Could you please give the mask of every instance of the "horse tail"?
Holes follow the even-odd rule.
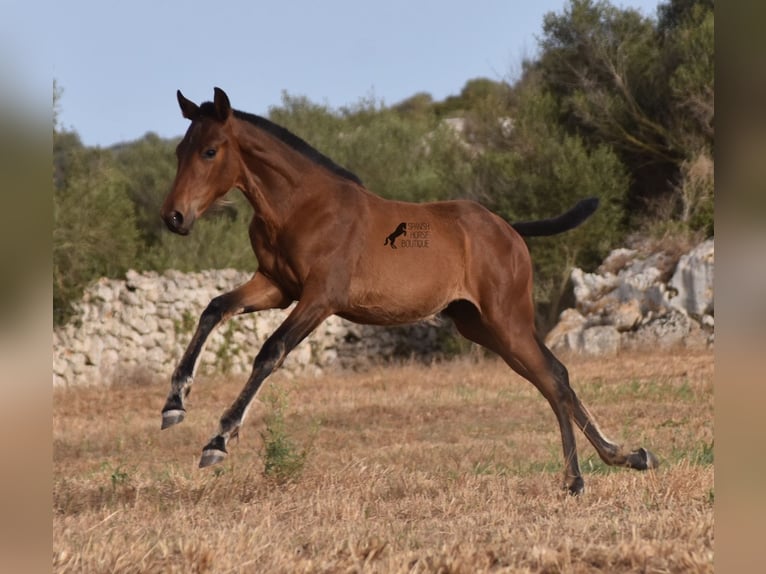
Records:
[[[510,225],[521,235],[525,237],[546,236],[558,234],[573,229],[581,224],[596,211],[599,204],[599,199],[595,197],[591,197],[580,201],[570,210],[554,218],[541,220],[517,222]]]

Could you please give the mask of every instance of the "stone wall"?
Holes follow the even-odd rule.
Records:
[[[621,249],[613,250],[595,272],[588,273],[576,268],[572,273],[576,306],[563,312],[557,326],[546,336],[546,343],[555,352],[572,352],[593,355],[613,355],[624,349],[670,348],[675,346],[701,348],[712,346],[714,341],[714,306],[713,293],[714,241],[710,238],[679,258],[663,250],[643,255],[636,250]]]
[[[197,319],[211,299],[249,280],[250,274],[230,270],[183,274],[172,270],[161,274],[128,272],[125,279],[99,279],[86,290],[74,319],[53,333],[53,385],[111,384],[119,379],[151,376],[168,380],[196,328]],[[623,349],[670,347],[676,345],[704,348],[713,344],[714,330],[713,283],[714,244],[710,239],[678,259],[661,252],[641,256],[636,250],[616,249],[593,274],[576,268],[572,273],[577,308],[564,310],[559,323],[545,339],[554,352],[571,352],[595,355],[614,354]],[[455,330],[450,321],[437,318],[415,325],[392,328],[356,325],[333,315],[289,355],[281,371],[291,374],[316,375],[329,368],[356,368],[403,358],[414,358],[427,361],[443,357],[454,344]],[[248,372],[261,345],[286,316],[290,309],[267,311],[236,317],[219,326],[211,335],[198,363],[198,373],[220,372],[241,375]]]
[[[230,269],[186,274],[171,270],[163,273],[129,271],[124,280],[102,278],[89,286],[78,304],[76,317],[53,333],[53,384],[59,386],[98,384],[109,384],[121,379],[146,376],[169,378],[191,337],[200,315],[211,299],[247,281],[251,275]],[[449,323],[435,318],[415,325],[389,328],[357,325],[334,316],[328,319],[289,355],[281,369],[289,374],[315,375],[328,368],[358,368],[367,364],[412,357],[427,361],[442,355],[442,347],[452,328]],[[289,313],[289,309],[271,310],[235,317],[219,326],[211,335],[198,363],[197,373],[223,372],[238,375],[249,373],[254,358],[263,343]]]

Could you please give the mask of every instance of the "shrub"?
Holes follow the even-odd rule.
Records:
[[[268,392],[264,393],[264,399],[271,410],[265,419],[265,428],[261,433],[263,448],[261,455],[264,465],[263,474],[279,484],[298,479],[302,473],[311,450],[311,443],[306,447],[301,447],[292,436],[285,418],[285,413],[288,407],[287,393],[271,386]]]
[[[80,297],[87,283],[101,276],[115,277],[122,274],[135,264],[138,247],[138,236],[132,204],[128,195],[125,180],[114,167],[108,154],[100,150],[87,150],[74,145],[61,152],[59,159],[64,165],[54,188],[53,205],[53,288],[54,322],[61,325],[72,313],[72,302]]]

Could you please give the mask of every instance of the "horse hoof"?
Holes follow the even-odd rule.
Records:
[[[220,436],[216,436],[204,447],[201,459],[200,458],[199,468],[203,468],[221,462],[227,455],[225,448],[225,439]]]
[[[162,412],[162,422],[161,429],[165,429],[169,427],[179,423],[183,421],[185,416],[185,410],[181,409],[170,409]]]
[[[659,465],[659,461],[653,453],[643,448],[639,448],[638,450],[630,454],[628,458],[628,466],[633,469],[642,471],[652,469],[656,469]]]
[[[226,451],[222,451],[217,449],[204,449],[199,464],[199,468],[204,468],[218,463],[224,460],[227,455]]]
[[[659,467],[659,460],[652,452],[647,450],[643,448],[639,448],[639,453],[644,457],[645,463],[645,469],[655,469]]]
[[[581,477],[577,477],[571,484],[565,487],[567,490],[569,495],[574,496],[578,496],[584,493],[585,488],[584,481]]]

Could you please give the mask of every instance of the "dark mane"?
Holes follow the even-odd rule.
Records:
[[[337,164],[301,138],[283,127],[278,125],[263,117],[233,109],[234,116],[251,124],[269,133],[303,155],[337,175],[363,186],[365,186],[358,176]],[[215,109],[212,102],[206,102],[200,105],[201,113],[207,116],[215,117]]]

